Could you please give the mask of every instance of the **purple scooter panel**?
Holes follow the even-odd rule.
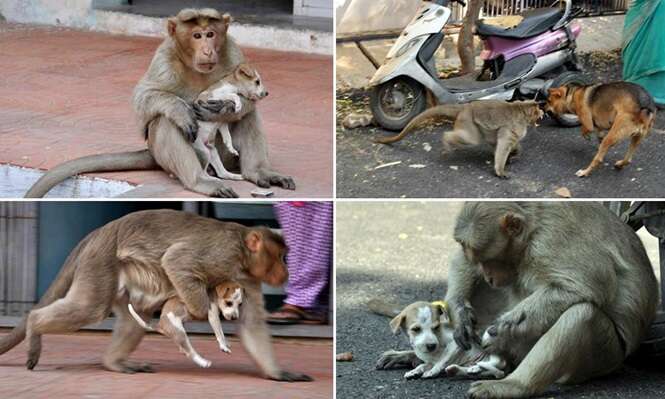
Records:
[[[492,60],[503,55],[505,62],[523,54],[533,54],[538,57],[552,52],[567,44],[567,35],[563,28],[553,32],[549,31],[523,40],[492,36],[484,38],[484,48],[479,55],[482,60]],[[579,24],[571,23],[570,28],[573,35],[577,38],[582,30]]]

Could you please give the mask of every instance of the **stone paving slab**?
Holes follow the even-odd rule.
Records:
[[[332,398],[333,389],[332,340],[275,340],[275,352],[279,363],[284,369],[307,373],[316,380],[308,383],[286,383],[263,379],[237,339],[229,337],[232,354],[221,353],[213,336],[190,335],[191,343],[201,355],[213,362],[209,369],[201,369],[183,355],[169,339],[156,335],[148,335],[130,359],[150,362],[157,372],[153,374],[138,373],[132,375],[108,372],[101,368],[101,355],[110,341],[110,333],[78,333],[70,335],[46,335],[43,340],[43,352],[38,366],[32,371],[25,370],[26,346],[22,344],[0,357],[0,397],[17,399],[30,398],[139,398],[148,399],[224,397],[231,398]]]
[[[113,35],[53,27],[0,23],[0,162],[33,168],[48,169],[67,160],[90,154],[136,150],[146,146],[137,127],[131,107],[131,95],[133,88],[145,71],[160,40],[152,38]],[[245,48],[246,58],[260,70],[271,95],[259,104],[269,145],[270,158],[275,170],[294,176],[298,189],[294,192],[275,188],[275,197],[330,197],[332,193],[332,136],[333,118],[332,57]],[[162,171],[105,173],[98,176],[149,186],[145,191],[161,197],[200,197],[186,190]],[[229,182],[243,198],[256,186],[248,182]]]

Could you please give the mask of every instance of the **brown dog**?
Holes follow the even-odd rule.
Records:
[[[558,114],[573,113],[577,114],[582,125],[582,134],[586,138],[595,131],[600,141],[600,146],[595,156],[587,168],[577,171],[576,175],[580,177],[588,176],[603,160],[608,150],[617,143],[630,137],[631,143],[623,159],[615,163],[615,168],[620,169],[629,164],[640,141],[649,134],[655,117],[656,107],[652,96],[643,88],[639,85],[627,82],[615,82],[611,83],[586,86],[571,85],[549,89],[546,111]],[[603,133],[609,128],[608,134]]]

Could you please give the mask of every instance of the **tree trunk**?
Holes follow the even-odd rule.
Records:
[[[473,73],[475,70],[475,55],[473,39],[473,31],[475,24],[479,17],[479,13],[482,5],[482,0],[467,0],[467,10],[463,20],[463,24],[458,37],[458,54],[461,61],[461,72],[463,75]]]

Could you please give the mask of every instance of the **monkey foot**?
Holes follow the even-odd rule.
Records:
[[[313,378],[305,374],[285,371],[281,371],[278,376],[272,376],[269,378],[277,381],[290,382],[297,382],[301,381],[306,382],[313,381]]]
[[[151,373],[155,372],[151,365],[147,363],[142,363],[126,361],[117,361],[112,363],[104,363],[104,366],[107,370],[127,374],[132,374],[140,372]]]
[[[35,356],[32,356],[31,354],[26,362],[26,368],[29,370],[33,370],[36,365],[38,364],[39,360],[39,355]]]
[[[517,382],[506,380],[502,380],[498,381],[477,381],[472,383],[468,393],[469,398],[475,399],[496,398],[516,398],[529,396],[529,392]]]

